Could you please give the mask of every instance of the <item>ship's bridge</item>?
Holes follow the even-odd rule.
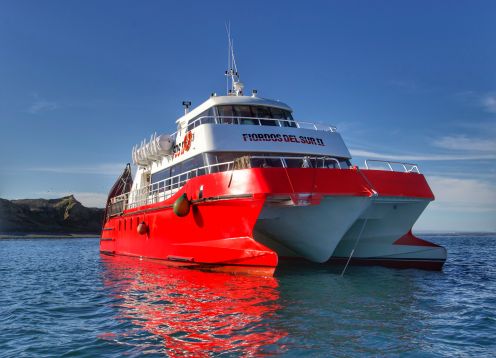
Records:
[[[186,160],[201,153],[216,152],[274,153],[283,153],[295,155],[331,156],[350,160],[351,156],[336,128],[329,125],[309,122],[295,121],[292,114],[292,109],[284,103],[254,96],[212,96],[206,101],[177,120],[178,130],[174,135],[176,144],[173,150],[173,154],[164,161],[156,164],[152,171]]]
[[[254,96],[211,96],[208,100],[203,103],[177,120],[178,128],[178,132],[185,130],[190,130],[204,123],[231,124],[253,124],[277,126],[295,126],[292,114],[292,110],[287,104],[277,101],[262,98]]]

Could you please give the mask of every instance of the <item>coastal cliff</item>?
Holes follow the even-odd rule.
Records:
[[[104,210],[99,208],[88,208],[84,206],[71,195],[57,199],[32,199],[10,200],[0,199],[0,234],[31,234],[35,233],[58,234],[99,234],[100,232]]]

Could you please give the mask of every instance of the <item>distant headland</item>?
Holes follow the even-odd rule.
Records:
[[[0,199],[0,237],[17,237],[21,236],[30,237],[49,237],[92,236],[99,235],[100,233],[104,209],[98,208],[88,208],[84,206],[72,195],[56,199],[28,199],[12,200]]]

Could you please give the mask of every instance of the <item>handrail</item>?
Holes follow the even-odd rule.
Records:
[[[332,161],[336,163],[338,168],[342,169],[340,164],[338,160],[336,158],[321,156],[323,157],[307,156],[250,156],[250,159],[280,159],[281,161],[282,167],[288,168],[287,167],[286,159],[287,160],[297,160],[301,159],[302,161],[306,159],[311,160],[322,160],[322,168],[324,167],[325,161],[326,160]]]
[[[187,126],[190,129],[205,123],[226,124],[248,124],[241,121],[252,121],[251,125],[257,125],[262,126],[264,122],[273,122],[275,126],[308,129],[336,132],[337,128],[331,125],[316,123],[312,122],[298,121],[286,119],[267,118],[261,117],[235,116],[201,116],[196,119]],[[309,126],[312,128],[307,128],[304,126]]]
[[[420,175],[420,172],[417,164],[411,163],[402,162],[394,161],[379,160],[373,159],[366,159],[365,161],[365,165],[366,169],[370,169],[368,163],[370,162],[385,163],[389,167],[390,171],[395,171],[392,166],[391,164],[396,164],[401,165],[406,173],[416,172]],[[406,167],[409,166],[409,168]]]
[[[175,194],[189,179],[205,174],[215,172],[211,169],[220,168],[225,165],[225,169],[220,171],[228,171],[234,168],[235,159],[232,161],[208,165],[196,168],[176,175],[148,185],[146,187],[138,189],[132,191],[115,197],[111,199],[111,204],[117,207],[118,214],[129,208],[134,208],[142,205],[146,205],[165,200]],[[288,168],[286,160],[302,160],[302,165],[305,160],[322,160],[322,167],[318,166],[316,168],[321,168],[325,167],[325,160],[337,163],[337,169],[342,169],[340,163],[336,158],[321,156],[322,157],[312,156],[247,156],[251,159],[279,159],[281,163],[281,167]]]
[[[115,203],[120,201],[127,200],[128,196],[134,197],[138,196],[138,197],[146,195],[147,197],[154,194],[155,192],[164,190],[165,191],[169,191],[170,193],[169,197],[175,193],[174,189],[178,189],[188,180],[193,177],[197,177],[199,171],[207,169],[210,174],[212,168],[227,165],[226,171],[230,170],[230,165],[234,163],[234,161],[229,162],[219,163],[196,168],[176,175],[162,180],[155,183],[152,183],[143,188],[137,189],[128,193],[123,194],[119,196],[114,197],[111,201]],[[144,200],[138,200],[132,203],[128,203],[128,207],[140,206],[136,203]],[[195,172],[197,173],[193,176],[189,174]],[[166,185],[167,180],[171,184]],[[185,176],[185,179],[180,179]],[[154,189],[155,185],[158,188]]]
[[[196,168],[190,170],[148,185],[144,187],[112,198],[110,202],[110,215],[121,214],[124,210],[162,201],[172,196],[190,179],[205,174],[216,172],[215,169],[225,167],[224,170],[218,170],[218,172],[223,172],[235,169],[235,160],[227,162],[212,164]],[[277,159],[281,162],[281,167],[288,168],[287,160],[302,160],[302,167],[306,168],[305,161],[322,160],[322,166],[316,165],[317,168],[325,168],[325,161],[331,161],[337,163],[337,168],[342,169],[339,161],[335,158],[323,156],[247,156],[250,160],[255,159]],[[391,164],[396,164],[401,165],[406,173],[415,172],[421,174],[417,164],[393,161],[366,159],[365,164],[366,169],[370,169],[369,164],[371,162],[383,163],[387,165],[390,171],[395,171]],[[313,164],[310,161],[309,168]]]

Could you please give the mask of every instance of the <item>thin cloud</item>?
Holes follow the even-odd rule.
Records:
[[[454,95],[459,98],[463,101],[470,104],[470,105],[475,106],[481,108],[487,112],[492,113],[496,113],[496,92],[491,92],[483,93],[472,91],[463,91]]]
[[[465,135],[460,135],[456,136],[448,136],[442,137],[433,141],[433,145],[437,147],[446,149],[455,150],[475,151],[484,152],[496,153],[496,140],[483,139],[479,138],[470,138]]]
[[[492,113],[496,113],[496,93],[489,93],[491,94],[487,94],[481,98],[481,103],[484,109],[488,112]]]
[[[121,163],[106,163],[108,164],[103,164],[75,166],[60,166],[38,167],[27,168],[24,170],[39,172],[45,172],[65,174],[91,174],[108,175],[115,176],[120,174],[123,172],[125,165]]]
[[[365,150],[355,149],[351,148],[350,151],[353,156],[363,157],[373,159],[385,160],[402,161],[447,161],[470,160],[496,160],[496,154],[478,154],[480,153],[472,154],[410,154],[398,155],[386,153],[382,153]]]
[[[396,80],[391,80],[387,83],[391,86],[400,88],[413,91],[413,90],[417,90],[419,87],[417,83],[411,80],[404,80],[394,79]]]
[[[51,111],[55,110],[59,108],[59,106],[56,102],[50,101],[40,98],[38,94],[34,94],[33,97],[34,97],[34,101],[29,107],[26,112],[33,114],[37,114],[43,112]]]
[[[434,193],[436,198],[433,206],[444,210],[455,211],[464,211],[479,212],[496,211],[496,186],[489,182],[476,179],[465,179],[442,176],[429,176],[426,178]]]

